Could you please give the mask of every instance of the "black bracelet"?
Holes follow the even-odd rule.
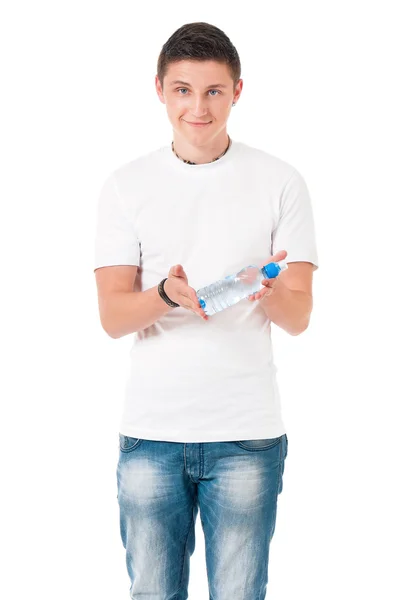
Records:
[[[164,278],[159,284],[158,287],[158,291],[160,296],[169,306],[174,307],[179,307],[180,305],[171,300],[167,295],[164,290],[164,284],[167,279],[168,278]]]

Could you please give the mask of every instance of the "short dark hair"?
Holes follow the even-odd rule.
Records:
[[[236,86],[241,76],[241,66],[239,56],[235,47],[223,31],[217,27],[208,23],[202,22],[194,22],[182,26],[176,30],[163,46],[157,62],[157,73],[162,89],[163,89],[164,78],[167,73],[168,64],[184,60],[195,60],[200,61],[213,60],[227,65],[233,80],[233,89]]]

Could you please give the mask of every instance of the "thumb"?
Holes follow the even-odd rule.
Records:
[[[280,250],[282,251],[278,251],[277,253],[270,257],[269,262],[278,262],[281,260],[285,259],[287,255],[287,251],[285,250]]]
[[[173,273],[176,275],[181,275],[184,271],[182,265],[178,264],[173,267]]]

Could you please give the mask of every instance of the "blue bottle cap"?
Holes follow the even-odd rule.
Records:
[[[276,263],[272,262],[262,267],[262,271],[266,278],[276,278],[281,270],[280,266]]]
[[[201,298],[200,297],[199,302],[200,304],[203,309],[206,307],[206,302]]]

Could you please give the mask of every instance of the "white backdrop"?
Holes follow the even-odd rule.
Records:
[[[129,583],[119,529],[116,481],[118,435],[131,335],[114,341],[100,326],[93,263],[96,200],[105,177],[118,166],[173,139],[165,108],[155,93],[156,60],[164,42],[182,24],[204,20],[223,29],[240,53],[244,91],[231,113],[228,130],[232,137],[262,149],[294,165],[306,180],[313,203],[320,267],[314,274],[314,306],[310,328],[296,338],[273,325],[275,357],[289,447],[269,565],[268,599],[347,600],[398,597],[397,570],[397,350],[395,229],[397,220],[397,64],[393,57],[398,50],[392,2],[281,0],[277,2],[149,2],[39,1],[15,2],[1,8],[2,93],[1,262],[2,285],[1,470],[3,485],[1,519],[2,574],[0,596],[9,600],[28,597],[43,600],[128,600]],[[191,561],[190,600],[208,599],[203,532],[197,518],[195,552]]]

